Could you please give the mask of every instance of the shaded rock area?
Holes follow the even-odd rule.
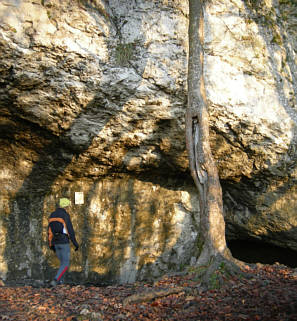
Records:
[[[189,174],[184,131],[184,118],[187,100],[187,47],[188,9],[186,0],[131,1],[117,0],[102,1],[5,0],[0,2],[0,189],[0,276],[4,279],[30,278],[43,280],[53,275],[57,262],[47,249],[46,238],[47,219],[60,197],[69,197],[72,201],[70,212],[81,248],[80,253],[73,253],[69,279],[95,282],[126,282],[157,277],[169,270],[179,270],[194,262],[199,255],[199,207],[195,188]],[[214,1],[207,5],[205,12],[205,83],[209,105],[212,149],[218,166],[223,189],[228,239],[254,239],[297,251],[296,178],[296,32],[296,4],[292,1],[231,1]],[[78,201],[76,192],[83,196],[82,204]]]

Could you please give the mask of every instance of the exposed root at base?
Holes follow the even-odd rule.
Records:
[[[232,277],[243,278],[250,278],[253,276],[245,271],[249,265],[245,263],[235,259],[231,256],[227,259],[220,255],[215,256],[217,257],[212,257],[208,265],[198,265],[191,268],[191,272],[195,274],[195,279],[197,279],[201,282],[199,286],[194,288],[188,287],[179,287],[157,290],[153,290],[134,294],[124,299],[123,304],[124,306],[130,304],[151,301],[159,298],[168,296],[174,294],[178,294],[183,292],[187,293],[191,293],[198,290],[203,291],[209,289],[214,289],[219,288]]]
[[[197,276],[201,281],[201,286],[205,289],[210,289],[219,288],[229,279],[233,276],[241,278],[249,278],[253,277],[247,272],[243,270],[249,266],[245,263],[237,260],[232,257],[227,259],[220,255],[212,257],[208,265],[196,265],[195,270]]]
[[[154,290],[146,292],[137,293],[128,297],[123,301],[123,305],[131,304],[140,302],[144,302],[153,300],[157,298],[164,297],[173,294],[175,294],[183,292],[187,290],[187,288],[183,287],[175,287],[177,288],[172,288],[161,290]]]

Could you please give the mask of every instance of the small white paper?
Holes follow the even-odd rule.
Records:
[[[75,192],[75,203],[76,205],[80,205],[84,204],[84,193],[82,192]]]

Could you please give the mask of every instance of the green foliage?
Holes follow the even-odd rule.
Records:
[[[50,20],[51,18],[51,14],[49,10],[47,10],[47,15]]]
[[[218,274],[215,272],[212,274],[211,275],[209,279],[209,285],[210,289],[218,289],[220,286],[220,282]]]
[[[132,60],[134,53],[135,44],[132,43],[124,44],[121,43],[117,45],[116,50],[115,59],[116,57],[116,63],[121,66],[126,66],[130,60]]]
[[[225,262],[221,262],[221,264],[219,266],[219,270],[223,272],[225,271],[226,266]]]
[[[282,45],[282,38],[280,34],[276,32],[274,32],[273,37],[271,41],[271,42],[276,44],[278,45]]]
[[[230,271],[225,262],[221,262],[218,268],[210,275],[209,280],[209,288],[212,289],[218,289],[225,281],[229,279],[232,273],[230,273]]]
[[[202,276],[206,273],[208,267],[206,266],[190,266],[187,268],[187,272],[193,275],[192,277],[193,281],[197,281],[201,280]]]

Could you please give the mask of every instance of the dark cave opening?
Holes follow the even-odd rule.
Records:
[[[293,250],[285,248],[280,247],[266,243],[254,241],[246,240],[228,240],[228,246],[233,256],[238,259],[247,263],[252,263],[273,264],[277,262],[283,265],[293,268],[297,268],[297,252]]]

